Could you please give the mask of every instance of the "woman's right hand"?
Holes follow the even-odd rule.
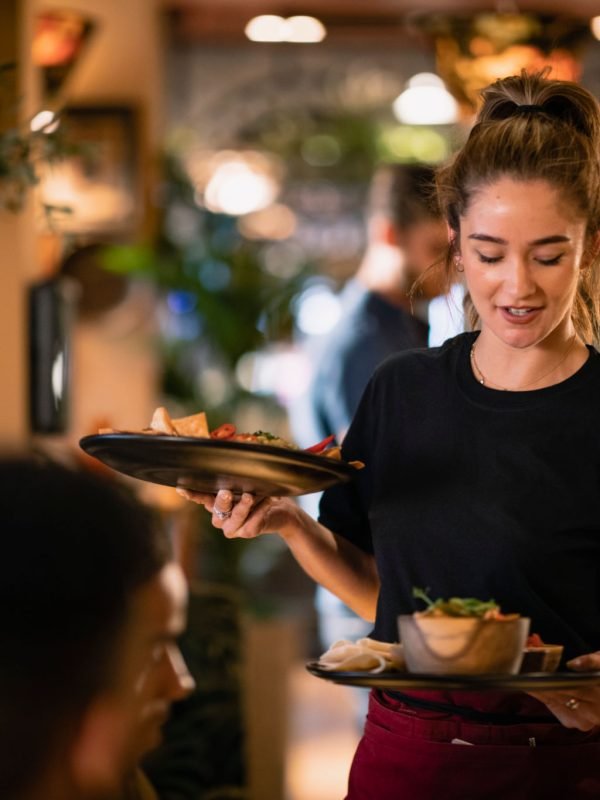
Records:
[[[380,583],[373,555],[364,552],[350,542],[330,531],[303,511],[292,498],[286,497],[257,498],[245,492],[237,502],[229,490],[221,490],[216,495],[196,492],[178,488],[177,492],[182,496],[203,506],[212,516],[212,525],[223,532],[225,537],[250,539],[266,533],[277,533],[286,543],[297,561],[309,576],[336,594],[357,613],[370,621],[374,620]]]
[[[176,491],[183,497],[204,507],[212,516],[212,525],[221,530],[226,538],[254,538],[262,534],[279,532],[297,515],[297,506],[288,498],[271,497],[257,498],[247,492],[243,494],[237,503],[229,490],[220,490],[216,495],[191,491],[179,487]]]

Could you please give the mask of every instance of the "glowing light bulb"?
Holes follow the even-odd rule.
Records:
[[[436,75],[432,73],[419,73],[411,78],[408,82],[407,87],[396,99],[392,105],[393,111],[398,120],[404,124],[421,125],[435,125],[452,124],[458,120],[458,105],[456,101],[446,88],[442,80]]]

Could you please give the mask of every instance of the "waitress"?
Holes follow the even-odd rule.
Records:
[[[343,458],[366,463],[353,482],[326,490],[317,523],[287,498],[254,499],[246,494],[235,504],[230,493],[187,495],[211,511],[213,524],[231,539],[277,531],[306,571],[366,619],[375,621],[374,639],[397,640],[397,615],[414,612],[413,586],[428,587],[432,596],[494,597],[504,611],[527,615],[543,640],[564,644],[568,667],[600,670],[600,357],[592,345],[600,340],[600,111],[594,96],[575,84],[523,74],[496,82],[485,90],[479,118],[462,150],[438,175],[438,195],[451,232],[446,269],[449,284],[462,276],[468,290],[471,331],[453,338],[437,349],[406,351],[386,361],[372,377],[343,445]],[[347,800],[466,800],[560,798],[571,800],[600,796],[600,686],[563,693],[442,692],[391,694],[372,691],[366,727],[350,772]]]

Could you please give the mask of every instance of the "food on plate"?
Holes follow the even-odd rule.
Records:
[[[327,437],[319,442],[307,448],[306,447],[306,452],[321,453],[329,448],[330,449],[341,449],[334,445],[335,436],[336,435],[332,434]]]
[[[252,433],[243,432],[238,433],[235,425],[229,423],[225,423],[218,428],[211,432],[210,436],[215,439],[253,443],[264,444],[295,450],[299,450],[299,448],[285,439],[270,432],[259,430]],[[327,457],[334,458],[341,460],[341,449],[333,444],[336,436],[330,435],[320,442],[310,447],[304,449],[304,452],[322,455]]]
[[[153,431],[170,435],[179,435],[173,421],[170,417],[168,411],[163,407],[158,407],[154,412],[149,428]]]
[[[209,431],[207,419],[205,412],[200,412],[195,414],[172,420],[174,426],[177,434],[181,436],[198,437],[209,438]]]
[[[223,440],[236,441],[261,444],[266,444],[287,449],[298,450],[298,447],[283,438],[269,432],[259,430],[252,433],[238,433],[235,425],[229,423],[225,423],[218,428],[211,432],[211,438]]]
[[[160,407],[155,410],[150,425],[150,430],[159,433],[163,433],[168,435],[181,436],[202,437],[207,438],[209,433],[206,414],[202,412],[184,417],[175,419],[171,419],[167,411],[164,407]]]
[[[526,643],[526,647],[535,648],[543,647],[544,643],[540,635],[536,633],[531,633],[527,638]]]
[[[173,419],[165,407],[155,408],[149,427],[138,431],[129,431],[103,427],[98,430],[98,434],[108,434],[139,433],[151,435],[162,435],[207,438],[222,441],[242,442],[268,445],[296,451],[309,453],[337,460],[342,460],[340,447],[334,445],[335,435],[328,436],[320,442],[301,451],[296,445],[270,432],[259,430],[252,433],[248,432],[238,432],[235,425],[231,423],[225,423],[210,431],[208,425],[206,413],[202,412],[184,417]],[[350,460],[349,464],[357,469],[364,467],[363,462]]]
[[[157,407],[154,412],[149,427],[138,431],[129,431],[105,427],[99,428],[98,434],[123,433],[141,433],[145,434],[200,437],[206,438],[210,436],[205,411],[184,417],[172,419],[165,407]]]
[[[503,614],[499,606],[494,600],[482,601],[476,598],[469,597],[465,598],[452,597],[447,600],[443,599],[432,600],[423,589],[413,587],[413,596],[424,601],[427,607],[424,611],[415,612],[415,616],[422,617],[471,617],[489,620],[497,620],[504,621],[518,618],[519,614]]]
[[[564,648],[563,645],[551,644],[544,643],[538,633],[533,633],[527,638],[525,646],[523,659],[520,670],[521,673],[540,672],[555,672],[560,664]]]
[[[377,641],[370,638],[362,638],[354,642],[345,639],[337,641],[319,658],[319,665],[324,669],[332,671],[361,671],[375,673],[393,670],[405,670],[406,666],[403,658],[401,645]]]
[[[449,674],[514,674],[518,672],[523,658],[524,646],[529,630],[530,620],[517,614],[503,614],[494,600],[484,601],[473,598],[454,598],[432,601],[422,589],[413,589],[413,595],[428,604],[425,611],[399,616],[398,621],[400,637],[408,670],[414,673]]]
[[[210,432],[210,437],[214,439],[228,439],[232,437],[235,433],[236,429],[234,425],[229,423],[224,423],[217,428]]]

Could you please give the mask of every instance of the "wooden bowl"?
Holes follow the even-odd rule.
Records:
[[[486,620],[469,617],[458,617],[401,615],[398,619],[400,637],[408,670],[414,673],[449,674],[515,674],[519,672],[530,623],[529,618],[522,617],[506,620]]]

